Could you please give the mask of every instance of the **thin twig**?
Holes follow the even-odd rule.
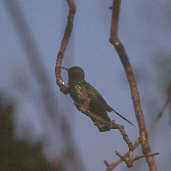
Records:
[[[112,129],[118,129],[120,132],[124,140],[128,146],[129,150],[132,151],[133,151],[133,145],[131,141],[125,131],[124,126],[117,124],[113,121],[109,122],[111,121],[107,121],[103,119],[103,118],[99,116],[94,114],[95,113],[90,112],[89,109],[84,106],[80,106],[79,104],[75,104],[78,109],[79,110],[86,115],[90,117],[95,119],[97,121],[95,125],[99,127],[101,127],[101,125],[102,125],[109,128],[109,130]]]
[[[117,161],[111,164],[110,164],[106,161],[104,161],[105,165],[106,165],[107,171],[111,171],[115,168],[124,161],[120,159],[120,160]],[[133,147],[133,151],[137,148],[140,142],[139,139],[137,139],[134,144]],[[131,151],[128,151],[128,152],[124,154],[125,159],[126,158],[129,157],[129,152]]]
[[[127,157],[123,156],[117,151],[116,150],[115,154],[120,157],[121,160],[125,162],[128,168],[132,167],[133,165],[133,155],[132,157],[127,159]],[[129,154],[132,154],[132,152],[130,153],[129,151]]]
[[[133,159],[135,161],[140,159],[143,158],[148,157],[144,155],[141,156],[138,156]],[[153,156],[160,155],[160,153],[158,152],[156,153],[151,154],[148,156]]]
[[[130,87],[131,91],[132,98],[134,106],[135,114],[136,112],[136,117],[138,122],[140,134],[140,141],[142,148],[142,150],[144,154],[146,157],[147,162],[150,169],[150,171],[155,171],[157,170],[155,162],[153,156],[148,156],[151,154],[152,154],[150,146],[148,140],[148,138],[145,124],[143,110],[142,112],[139,94],[136,83],[135,77],[128,57],[124,47],[118,37],[118,30],[119,20],[120,10],[121,0],[113,0],[112,13],[112,19],[111,30],[110,41],[116,50],[119,56],[125,70]]]
[[[60,88],[61,91],[65,94],[69,93],[68,92],[68,89],[64,84],[63,80],[61,76],[61,66],[65,51],[67,46],[72,32],[73,26],[74,18],[76,11],[76,7],[74,1],[75,0],[67,0],[67,1],[69,8],[69,12],[67,24],[65,30],[64,36],[62,42],[61,41],[61,46],[58,53],[57,57],[55,70],[56,76],[56,82]]]
[[[171,101],[171,97],[168,98],[168,99],[158,114],[155,119],[155,121],[156,121],[161,118],[164,112],[168,105]]]
[[[150,132],[151,133],[153,129],[154,128],[156,123],[163,115],[165,110],[171,101],[171,98],[169,97],[164,105],[154,120],[153,119],[150,129],[149,133]]]

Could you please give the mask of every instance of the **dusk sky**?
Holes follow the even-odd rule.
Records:
[[[119,158],[113,153],[116,150],[123,154],[128,151],[127,147],[118,131],[114,130],[104,133],[100,133],[91,120],[76,109],[70,97],[61,93],[57,85],[54,71],[57,55],[63,35],[68,13],[67,1],[59,0],[44,1],[38,0],[13,0],[16,5],[11,12],[9,6],[10,0],[1,0],[0,5],[1,17],[0,16],[1,36],[0,50],[1,54],[0,73],[1,81],[0,88],[7,91],[18,99],[20,105],[17,109],[15,119],[19,137],[24,137],[29,141],[36,142],[43,139],[44,132],[49,131],[49,141],[45,147],[44,153],[50,161],[61,153],[62,145],[58,136],[52,126],[45,127],[41,121],[42,117],[41,113],[37,108],[37,104],[41,105],[38,99],[29,97],[29,92],[22,92],[22,87],[16,88],[21,84],[26,81],[26,87],[31,87],[32,91],[38,91],[35,81],[29,68],[28,55],[21,40],[18,32],[22,31],[17,29],[13,18],[18,18],[15,7],[19,8],[27,24],[27,28],[31,33],[36,48],[46,69],[53,92],[58,99],[58,104],[68,119],[72,130],[74,140],[82,158],[86,171],[105,171],[104,159],[112,163]],[[110,105],[136,125],[136,127],[131,126],[119,118],[113,113],[109,113],[110,118],[125,126],[126,130],[132,141],[136,141],[138,134],[138,129],[129,88],[127,80],[122,65],[116,52],[109,41],[111,18],[111,10],[108,8],[112,5],[112,1],[100,0],[88,0],[84,1],[76,0],[77,11],[75,16],[73,32],[64,57],[64,66],[69,67],[76,65],[82,67],[85,71],[87,81],[98,89]],[[165,98],[158,90],[158,79],[154,65],[155,57],[158,53],[163,52],[171,56],[171,25],[168,21],[171,15],[171,11],[168,6],[171,4],[168,0],[147,1],[128,0],[130,1],[122,1],[119,32],[120,38],[125,47],[136,75],[143,109],[148,130],[150,128],[150,124],[165,102]],[[168,117],[166,114],[157,124],[149,138],[153,153],[160,152],[160,156],[155,157],[158,169],[162,171],[169,171],[169,167],[171,156],[171,128],[168,124]],[[142,171],[147,170],[147,165],[144,159],[135,162],[135,168],[128,170],[137,170]],[[26,136],[23,128],[28,126],[33,131],[32,140]],[[121,164],[116,170],[119,171],[128,169],[125,164]],[[63,75],[67,85],[67,75],[63,71]],[[134,153],[141,154],[140,148]],[[31,40],[26,35],[26,42]]]

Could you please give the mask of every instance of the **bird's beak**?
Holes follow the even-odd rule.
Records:
[[[63,69],[67,71],[70,70],[68,68],[61,66],[61,69]]]

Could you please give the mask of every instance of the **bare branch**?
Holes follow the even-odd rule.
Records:
[[[129,152],[129,156],[132,156],[128,159],[124,156],[123,156],[118,152],[116,150],[115,154],[120,157],[121,160],[125,162],[128,168],[132,167],[133,165],[133,157],[132,152]]]
[[[107,171],[111,171],[115,168],[124,161],[121,159],[117,161],[111,164],[110,164],[106,161],[104,161],[105,165],[106,165]],[[140,142],[139,139],[137,139],[134,144],[133,147],[132,151],[134,151],[138,146]],[[125,158],[129,157],[129,152],[131,151],[129,151],[125,154],[124,155]]]
[[[132,151],[133,151],[133,145],[131,141],[125,131],[124,126],[117,124],[113,121],[110,122],[105,120],[101,117],[89,111],[89,109],[84,106],[80,106],[80,105],[75,103],[75,104],[78,109],[79,110],[86,115],[91,117],[95,119],[97,122],[94,124],[98,127],[100,127],[104,126],[109,128],[109,130],[112,129],[118,129],[120,132],[124,140],[128,146],[129,150]]]
[[[142,112],[139,94],[136,83],[135,77],[128,57],[124,47],[118,37],[118,30],[119,20],[120,10],[121,0],[113,0],[112,13],[112,19],[111,30],[110,41],[116,50],[119,56],[125,70],[130,87],[131,93],[137,120],[138,122],[140,134],[140,141],[142,148],[142,150],[145,156],[149,167],[151,171],[155,171],[157,170],[155,162],[153,156],[150,155],[152,154],[151,149],[148,140],[147,132],[145,124],[143,110]]]
[[[95,119],[96,120],[95,125],[100,128],[104,126],[110,129],[118,129],[120,132],[124,140],[128,146],[129,150],[126,154],[122,156],[119,152],[115,152],[120,158],[120,160],[114,163],[110,164],[109,165],[107,161],[104,161],[106,165],[108,171],[110,171],[113,169],[123,161],[127,164],[128,167],[132,167],[134,161],[140,159],[138,158],[142,158],[142,156],[137,157],[133,160],[133,151],[137,148],[139,144],[141,144],[144,155],[143,155],[146,159],[148,163],[149,167],[151,171],[155,171],[157,170],[154,159],[153,158],[154,154],[152,154],[148,139],[144,118],[143,112],[141,108],[139,93],[137,87],[136,82],[133,71],[124,47],[118,37],[118,27],[120,11],[121,0],[113,0],[112,13],[112,17],[111,32],[110,41],[116,50],[124,67],[127,76],[131,91],[132,98],[134,106],[134,108],[139,127],[140,135],[139,139],[136,141],[134,145],[133,145],[125,131],[124,127],[121,125],[117,124],[113,121],[109,122],[89,111],[89,108],[85,105],[80,106],[80,105],[75,103],[76,107],[83,113],[88,116]],[[61,66],[65,51],[72,31],[75,12],[76,12],[76,8],[74,2],[74,0],[67,0],[69,8],[69,12],[68,21],[65,31],[63,40],[62,40],[60,49],[57,56],[55,72],[56,74],[56,81],[62,92],[66,94],[68,93],[68,87],[65,86],[62,79],[61,74]]]
[[[64,35],[63,39],[61,43],[61,46],[58,53],[57,57],[55,70],[56,76],[56,82],[60,88],[61,91],[65,94],[69,93],[68,92],[68,89],[64,84],[63,80],[61,76],[61,68],[60,68],[61,66],[65,51],[67,46],[72,32],[73,26],[74,18],[76,11],[76,7],[74,1],[75,0],[67,0],[67,1],[69,8],[69,12],[68,21],[66,26]]]
[[[139,160],[139,159],[147,157],[148,156],[143,155],[142,156],[138,156],[134,158],[134,161]],[[152,154],[148,155],[150,156],[161,155],[159,154],[161,153],[154,153]]]

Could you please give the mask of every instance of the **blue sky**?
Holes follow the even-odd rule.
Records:
[[[127,152],[127,147],[117,131],[112,131],[105,133],[99,133],[89,118],[77,111],[73,105],[70,97],[62,94],[56,84],[54,72],[56,57],[63,35],[68,13],[67,1],[57,0],[48,1],[32,0],[27,1],[19,0],[14,1],[20,7],[33,37],[37,50],[40,55],[42,61],[46,68],[51,85],[58,98],[63,103],[59,105],[65,112],[66,104],[71,112],[68,117],[71,124],[74,140],[78,147],[86,167],[86,171],[104,171],[104,166],[103,161],[107,160],[110,162],[118,160],[114,153],[116,149],[122,153]],[[131,99],[129,88],[124,71],[118,56],[109,41],[111,17],[111,11],[107,8],[112,5],[112,1],[100,0],[92,0],[82,1],[76,0],[77,10],[74,23],[74,28],[69,45],[65,54],[64,66],[68,67],[76,65],[83,67],[86,73],[86,80],[93,85],[99,90],[110,105],[117,110],[134,123],[136,123],[136,120]],[[141,100],[147,123],[150,124],[149,116],[150,114],[146,106],[148,99],[155,99],[155,107],[152,111],[154,116],[159,110],[164,101],[157,89],[157,77],[154,69],[152,66],[155,55],[160,51],[171,53],[170,46],[171,35],[170,32],[170,26],[167,22],[167,18],[171,13],[167,8],[169,1],[142,1],[132,0],[134,1],[123,1],[122,4],[120,22],[120,37],[124,44],[132,64],[138,75],[139,70],[144,73],[145,79],[139,78],[138,85],[140,92]],[[9,92],[18,97],[20,104],[16,114],[17,122],[21,126],[30,125],[36,137],[41,138],[45,130],[53,130],[54,127],[43,128],[41,120],[42,115],[36,115],[37,111],[35,104],[28,95],[24,96],[16,87],[26,78],[30,78],[27,86],[32,86],[33,91],[39,90],[30,71],[26,53],[15,29],[15,25],[7,7],[7,0],[0,1],[1,14],[0,25],[1,44],[0,48],[2,59],[0,64],[1,82],[1,88],[8,90]],[[157,134],[154,130],[154,137],[150,138],[153,152],[159,152],[162,147],[162,153],[156,160],[160,171],[160,165],[167,167],[171,153],[168,149],[170,142],[170,129],[167,124],[167,118],[163,118],[157,126]],[[110,117],[119,123],[125,125],[127,132],[133,141],[138,137],[138,128],[132,127],[124,121],[120,120],[114,113],[109,113]],[[56,155],[54,153],[55,143],[60,144],[58,136],[52,134],[51,138],[50,147],[45,147],[45,154],[50,158],[51,154]],[[118,171],[124,169],[125,165],[118,166]],[[145,163],[140,170],[146,170],[147,167]],[[138,165],[145,161],[143,159],[134,165]],[[67,82],[66,72],[62,74]],[[167,145],[161,146],[162,142]],[[22,131],[19,134],[24,135]],[[35,96],[35,100],[39,103]],[[168,141],[164,141],[167,137]],[[148,124],[147,128],[151,127]]]

